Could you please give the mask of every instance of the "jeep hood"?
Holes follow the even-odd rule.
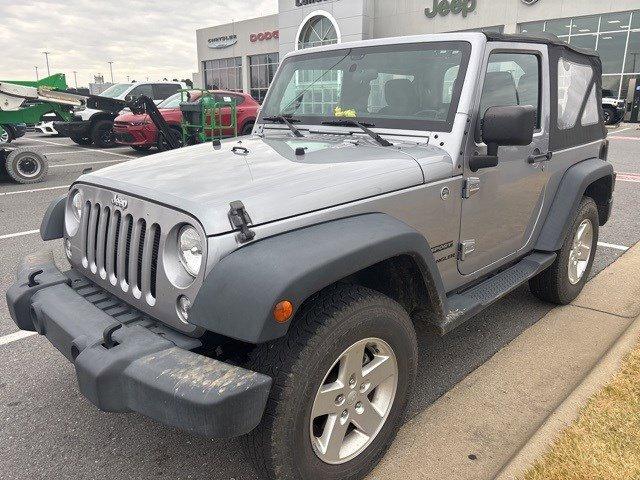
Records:
[[[322,135],[315,138],[280,137],[272,139],[253,137],[225,141],[216,149],[209,143],[149,156],[113,166],[81,176],[78,181],[104,187],[119,192],[145,198],[189,213],[200,221],[208,236],[232,231],[228,215],[230,202],[238,200],[243,202],[252,219],[254,226],[422,184],[424,176],[420,165],[413,156],[396,147],[382,147],[368,141],[348,142],[338,136]],[[305,155],[296,155],[296,148],[305,148]],[[444,151],[437,156],[442,159]]]

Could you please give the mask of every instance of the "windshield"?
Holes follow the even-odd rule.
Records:
[[[100,94],[100,96],[111,98],[116,98],[122,95],[132,84],[128,83],[126,84],[117,84],[113,85]]]
[[[182,100],[183,94],[180,92],[169,97],[160,103],[158,106],[159,109],[165,109],[178,108]],[[185,101],[187,97],[185,94]]]
[[[315,124],[347,118],[356,119],[360,122],[386,128],[433,130],[450,130],[456,111],[470,52],[470,44],[463,42],[434,42],[428,43],[367,47],[320,52],[291,57],[284,61],[272,85],[261,113],[261,118],[285,115],[293,117],[305,124]]]

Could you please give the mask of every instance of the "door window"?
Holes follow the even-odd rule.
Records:
[[[144,84],[136,87],[127,95],[127,99],[133,100],[143,95],[147,96],[152,99],[154,99],[154,93],[152,85],[148,84]]]
[[[538,56],[533,54],[517,53],[494,53],[490,55],[481,99],[480,112],[483,117],[487,109],[494,106],[506,106],[529,105],[537,108],[537,126],[540,127],[541,110],[540,93],[540,64]]]
[[[168,98],[177,92],[181,87],[177,84],[156,84],[154,87],[155,93],[154,100],[164,100]]]

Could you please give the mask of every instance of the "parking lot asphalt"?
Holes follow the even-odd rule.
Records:
[[[77,392],[74,369],[43,337],[33,336],[16,340],[8,336],[16,332],[3,298],[0,302],[0,468],[1,479],[80,478],[112,479],[123,478],[191,479],[199,478],[248,480],[256,478],[237,440],[213,440],[198,438],[160,425],[136,414],[108,414],[98,411]],[[103,151],[79,147],[67,139],[31,134],[15,142],[15,146],[37,146],[48,155],[52,167],[46,182],[28,186],[12,184],[7,178],[0,178],[0,293],[13,282],[15,268],[22,255],[46,247],[55,251],[57,261],[64,265],[65,259],[58,242],[43,243],[36,233],[44,210],[52,199],[65,193],[65,188],[88,167],[96,169],[143,155],[124,147]],[[553,308],[536,299],[524,287],[519,289],[446,337],[440,338],[427,331],[420,332],[420,369],[415,393],[409,409],[408,419],[421,412]],[[610,159],[619,175],[612,218],[602,230],[594,268],[594,275],[621,255],[626,248],[640,241],[640,222],[638,218],[638,200],[640,193],[640,130],[630,124],[610,131]]]

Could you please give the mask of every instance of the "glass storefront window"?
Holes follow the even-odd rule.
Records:
[[[604,75],[602,78],[602,90],[610,90],[615,94],[613,95],[618,95],[621,85],[621,75]]]
[[[533,22],[522,23],[518,25],[518,32],[525,33],[548,32],[556,35],[573,45],[598,51],[603,62],[603,85],[614,91],[615,95],[622,96],[627,87],[628,80],[622,78],[623,74],[640,74],[640,9],[632,12],[619,12],[607,14]]]
[[[627,33],[616,32],[614,33],[604,33],[599,35],[597,50],[601,58],[603,66],[603,73],[621,73],[623,69],[624,54],[627,38]]]
[[[589,49],[594,50],[596,49],[597,35],[592,35],[586,34],[588,35],[584,35],[572,36],[569,41],[570,44],[581,48],[585,48]]]
[[[546,23],[545,30],[546,32],[554,34],[558,36],[569,35],[571,28],[571,19],[559,19],[557,20],[548,20]]]
[[[264,99],[270,84],[273,79],[279,63],[279,53],[271,53],[267,54],[255,55],[249,57],[250,71],[250,88],[252,97],[261,104]]]
[[[625,73],[640,73],[640,31],[631,31],[630,34],[625,65]],[[640,13],[638,16],[640,17]]]
[[[242,57],[234,57],[223,59],[211,60],[203,62],[204,72],[204,83],[206,89],[217,89],[237,91],[242,91]]]
[[[524,23],[520,24],[520,28],[519,31],[522,33],[539,33],[544,31],[545,24],[544,20],[539,22],[532,22]]]
[[[630,23],[631,12],[624,12],[622,13],[615,13],[604,15],[602,16],[601,23],[600,32],[611,32],[615,31],[628,30]]]
[[[338,38],[336,30],[330,19],[322,15],[318,15],[310,19],[302,29],[298,43],[300,49],[333,44],[338,43]]]
[[[597,33],[599,24],[599,16],[591,16],[589,17],[584,17],[576,18],[572,20],[572,27],[571,31],[572,35],[588,33]]]

